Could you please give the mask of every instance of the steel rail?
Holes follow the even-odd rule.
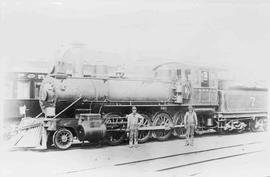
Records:
[[[213,161],[220,160],[224,159],[229,158],[240,156],[256,153],[264,151],[262,150],[257,150],[255,151],[248,152],[242,153],[240,153],[232,155],[225,156],[214,158],[209,159],[205,160],[198,161],[194,162],[181,165],[174,166],[170,167],[157,170],[155,171],[159,172],[166,171],[178,168],[194,165],[208,162]]]
[[[222,149],[224,149],[238,147],[247,145],[256,144],[263,143],[260,141],[256,141],[254,142],[248,143],[244,143],[235,145],[225,146],[214,148],[201,150],[189,152],[182,153],[169,155],[165,156],[156,157],[152,158],[145,159],[134,161],[127,162],[115,164],[114,166],[122,166],[127,165],[140,163],[144,162],[157,160],[162,159],[174,157],[179,156],[188,155],[192,154],[205,152],[217,150]]]

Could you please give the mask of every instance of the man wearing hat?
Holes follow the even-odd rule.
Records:
[[[133,147],[134,144],[136,148],[138,144],[138,126],[139,120],[143,120],[144,119],[141,115],[137,113],[137,110],[135,106],[133,106],[132,109],[132,113],[128,115],[127,116],[128,121],[127,122],[127,129],[129,133],[129,146],[130,148]]]
[[[186,131],[186,145],[190,145],[193,146],[194,138],[194,132],[197,127],[198,122],[197,120],[197,116],[191,105],[188,108],[188,113],[187,111],[184,117],[184,124]]]

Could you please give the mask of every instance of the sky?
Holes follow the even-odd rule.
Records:
[[[84,43],[90,50],[120,54],[124,60],[105,61],[109,63],[130,63],[132,59],[150,63],[157,60],[161,62],[174,61],[209,65],[223,67],[238,71],[253,72],[260,77],[267,78],[270,55],[270,3],[265,0],[223,0],[217,1],[209,0],[119,0],[13,0],[2,0],[0,5],[0,58],[5,61],[32,60],[53,60],[56,50],[63,44],[69,44],[75,42]]]

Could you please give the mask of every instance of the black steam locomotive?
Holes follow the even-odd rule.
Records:
[[[47,135],[46,141],[48,146],[54,145],[60,149],[66,149],[70,147],[75,137],[80,141],[98,141],[104,138],[110,145],[116,145],[120,143],[124,140],[126,133],[126,115],[129,114],[132,106],[136,106],[139,113],[145,118],[139,122],[139,142],[142,143],[147,141],[151,137],[161,141],[167,140],[172,134],[180,138],[184,137],[185,131],[183,124],[183,118],[188,106],[192,104],[198,116],[198,128],[196,132],[199,134],[207,132],[230,132],[234,131],[241,132],[246,130],[257,131],[265,130],[267,126],[267,88],[236,84],[230,81],[220,80],[218,77],[217,70],[212,68],[189,66],[177,63],[168,63],[158,66],[152,70],[153,74],[152,79],[147,79],[127,78],[122,75],[113,77],[106,76],[102,77],[91,75],[77,77],[68,75],[63,72],[56,69],[44,79],[40,87],[39,102],[44,116],[40,119],[46,131]]]

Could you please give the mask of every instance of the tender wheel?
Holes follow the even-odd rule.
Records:
[[[112,130],[117,129],[121,129],[123,128],[122,120],[121,120],[116,117],[121,117],[121,115],[114,113],[109,113],[104,116],[105,120],[105,124],[107,129],[106,136],[106,141],[108,144],[113,146],[118,145],[122,143],[126,134],[126,132],[124,131],[109,131]]]
[[[237,133],[242,133],[246,130],[244,129],[241,129],[237,130]]]
[[[160,141],[164,141],[168,139],[172,133],[172,130],[170,128],[173,124],[172,120],[169,114],[165,112],[160,112],[162,113],[157,113],[154,118],[153,125],[156,126],[164,126],[168,128],[169,129],[161,130],[157,130],[153,131],[153,137],[158,139]]]
[[[256,132],[258,130],[255,128],[256,120],[251,120],[249,123],[250,130],[253,132]]]
[[[265,131],[267,129],[266,122],[265,123],[264,119],[260,118],[261,119],[256,118],[258,119],[252,120],[249,122],[250,129],[252,132]]]
[[[149,140],[147,139],[149,139],[151,135],[151,131],[149,130],[141,130],[140,132],[139,130],[138,137],[138,141],[139,143],[143,143],[147,141]],[[151,126],[151,119],[145,114],[141,114],[144,118],[143,120],[139,121],[139,127],[147,127]]]
[[[65,150],[69,148],[72,144],[73,140],[73,135],[71,131],[65,128],[63,128],[58,130],[54,133],[53,138],[54,145],[57,146],[55,147],[61,150]]]
[[[186,132],[186,130],[184,126],[184,113],[182,112],[178,112],[174,115],[173,119],[174,123],[174,125],[179,125],[183,127],[175,128],[173,134],[179,138],[185,138]]]
[[[268,123],[267,125],[267,121],[268,120],[264,119],[263,126],[263,130],[266,131],[267,131]]]

